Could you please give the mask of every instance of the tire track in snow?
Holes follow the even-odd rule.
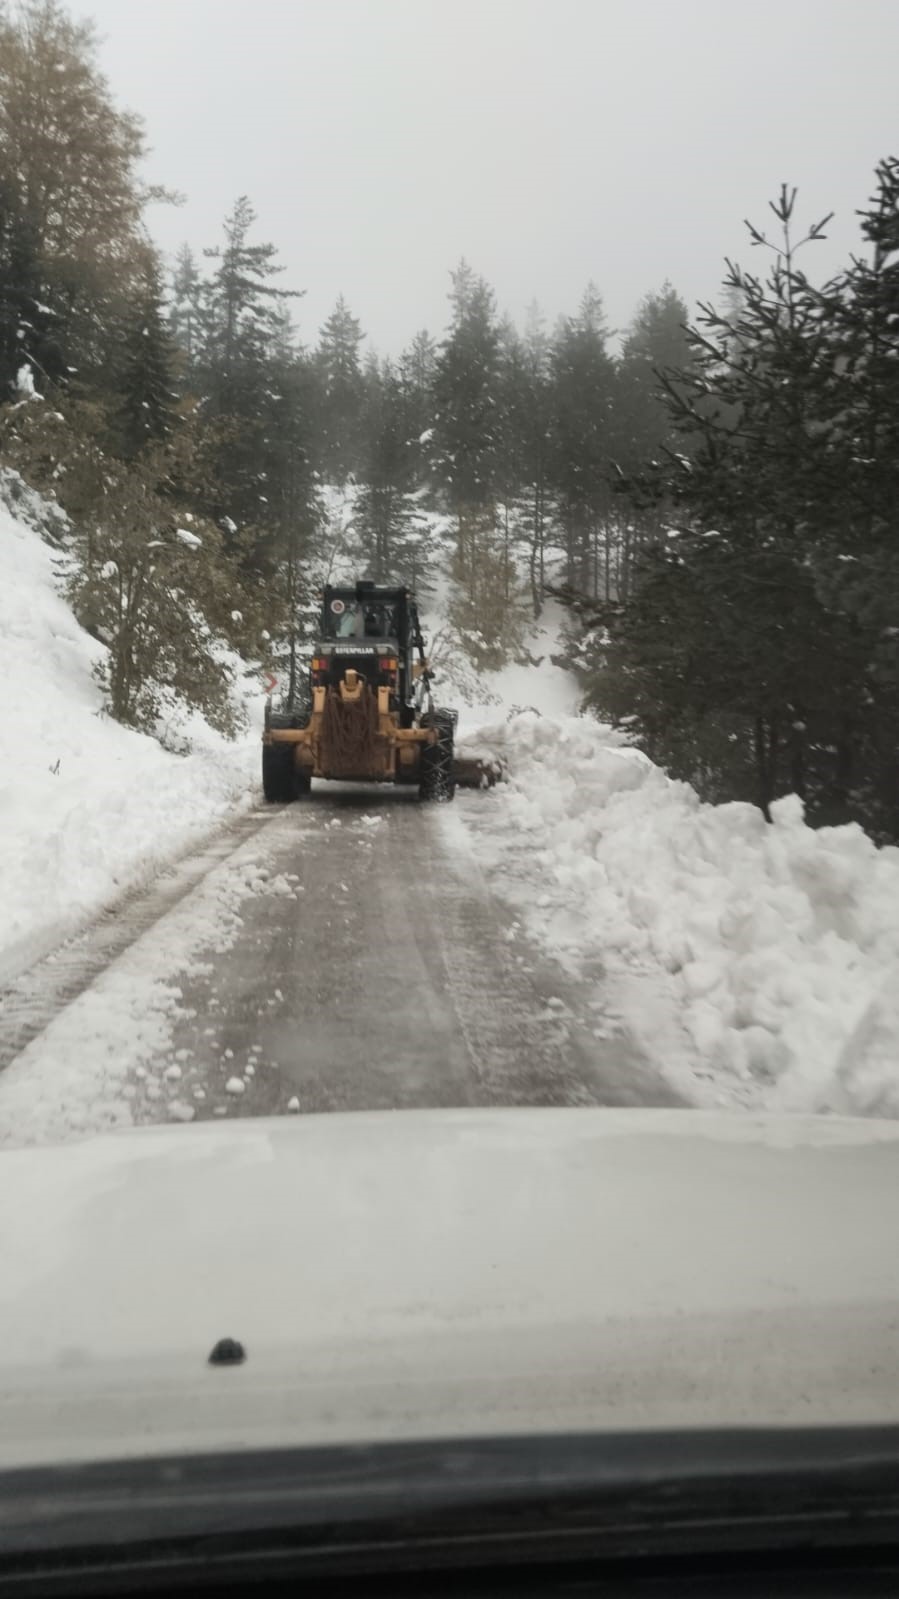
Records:
[[[80,996],[115,959],[194,890],[210,872],[275,819],[279,812],[267,809],[247,812],[215,833],[199,851],[195,846],[159,875],[150,888],[134,889],[0,992],[0,1071],[7,1067],[71,1002]]]
[[[529,958],[511,951],[521,948],[520,928],[512,909],[484,872],[473,849],[470,828],[478,808],[466,799],[463,804],[437,813],[448,871],[444,873],[440,938],[460,1026],[474,1068],[489,1103],[537,1105],[683,1106],[683,1098],[659,1077],[630,1038],[597,1027],[584,977],[574,979],[546,952],[527,945]],[[494,958],[488,963],[482,956],[492,945]]]

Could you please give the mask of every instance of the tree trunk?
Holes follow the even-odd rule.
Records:
[[[503,503],[503,565],[504,599],[507,608],[511,600],[510,588],[510,560],[509,556],[510,542],[508,498]]]
[[[806,749],[806,741],[805,732],[801,729],[793,727],[791,731],[790,740],[790,758],[791,790],[805,801],[806,795],[806,767],[805,763]]]
[[[757,803],[766,821],[771,824],[770,804],[774,796],[774,781],[777,746],[776,741],[776,734],[773,723],[769,734],[763,715],[759,714],[755,718],[754,737],[754,749],[757,784]]]
[[[853,725],[849,717],[843,716],[837,741],[835,789],[842,804],[848,804],[850,791],[852,787],[854,772],[854,750]]]

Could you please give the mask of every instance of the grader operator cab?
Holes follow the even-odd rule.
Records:
[[[276,710],[267,702],[262,757],[264,795],[269,802],[289,802],[309,794],[312,778],[416,785],[422,801],[451,801],[457,780],[472,782],[472,773],[457,771],[453,744],[458,712],[433,706],[430,677],[414,595],[406,588],[380,588],[367,581],[350,586],[325,587],[319,635],[313,650],[309,678],[292,702]]]

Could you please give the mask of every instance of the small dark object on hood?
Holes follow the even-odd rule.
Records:
[[[223,1338],[218,1341],[213,1348],[208,1358],[208,1363],[214,1365],[234,1365],[243,1363],[247,1359],[245,1347],[237,1340],[229,1338]]]

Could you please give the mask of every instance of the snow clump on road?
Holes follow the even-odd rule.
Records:
[[[673,780],[616,732],[588,718],[547,719],[527,713],[481,729],[462,752],[498,754],[508,766],[509,781],[490,796],[468,796],[465,813],[482,857],[525,913],[528,928],[574,969],[599,959],[632,1033],[645,1051],[694,1101],[783,1110],[899,1115],[899,848],[877,848],[857,824],[813,830],[804,823],[801,801],[793,795],[774,804],[772,825],[749,803],[704,804],[687,784]]]

